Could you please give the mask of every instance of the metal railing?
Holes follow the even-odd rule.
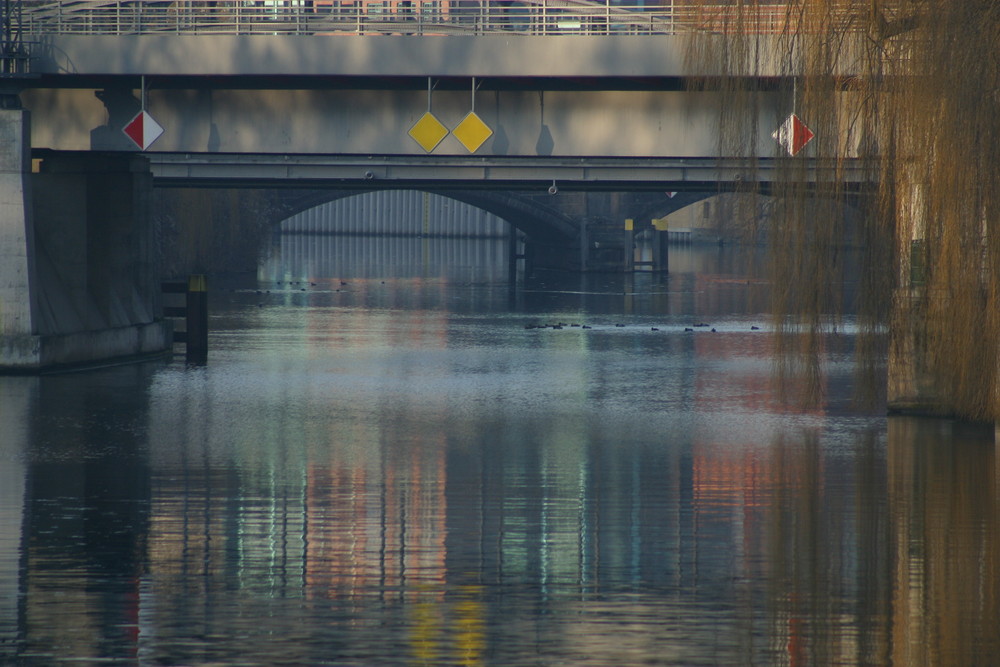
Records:
[[[630,6],[580,0],[471,1],[467,0],[356,0],[349,2],[333,0],[280,0],[163,2],[150,0],[88,0],[49,2],[24,1],[23,32],[34,35],[47,34],[127,35],[144,34],[281,34],[285,35],[360,34],[400,35],[499,34],[551,35],[568,34],[673,34],[681,27],[672,6],[658,7]]]
[[[27,73],[29,61],[29,57],[26,43],[22,40],[22,4],[20,0],[0,0],[0,78],[13,77],[19,76]]]
[[[19,17],[22,31],[27,34],[68,34],[119,35],[179,33],[202,34],[378,34],[382,35],[513,34],[536,35],[659,35],[693,31],[724,33],[779,33],[812,31],[833,15],[841,23],[853,21],[848,2],[839,16],[836,3],[826,17],[801,17],[782,4],[765,4],[738,10],[731,4],[713,4],[688,0],[662,0],[662,5],[616,4],[617,0],[194,0],[175,1],[145,0],[21,0],[23,15]]]

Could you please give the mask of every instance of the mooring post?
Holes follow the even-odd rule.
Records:
[[[636,269],[635,252],[635,239],[634,220],[626,217],[624,227],[625,232],[624,249],[624,270],[627,272],[634,272]]]
[[[519,257],[518,251],[518,243],[517,230],[513,225],[509,225],[507,253],[508,255],[508,286],[513,289],[516,285],[517,279],[517,265]]]
[[[208,346],[208,319],[207,280],[205,275],[199,274],[189,276],[186,298],[186,352],[187,360],[193,362],[203,362],[207,360]]]
[[[667,272],[669,268],[669,226],[668,219],[665,217],[660,219],[655,219],[651,222],[653,227],[652,254],[653,270],[659,272]]]

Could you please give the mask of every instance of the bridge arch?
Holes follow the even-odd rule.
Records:
[[[576,238],[579,232],[578,223],[569,215],[540,197],[514,192],[501,192],[474,190],[412,189],[417,192],[425,192],[475,207],[502,219],[534,241],[544,243],[567,243]],[[375,188],[366,190],[314,190],[306,191],[290,190],[282,191],[280,208],[283,220],[274,220],[275,226],[284,220],[315,207],[351,197],[381,191]]]

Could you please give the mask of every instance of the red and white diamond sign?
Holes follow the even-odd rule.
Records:
[[[791,114],[776,131],[772,133],[772,137],[792,156],[796,155],[815,135],[795,114]]]
[[[146,150],[164,131],[162,127],[143,109],[123,128],[123,132],[142,150]]]

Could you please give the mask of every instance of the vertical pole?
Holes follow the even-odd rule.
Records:
[[[624,270],[627,272],[635,272],[635,240],[634,221],[630,218],[625,219],[625,243]]]
[[[517,247],[518,245],[517,230],[513,225],[508,225],[508,287],[513,290],[516,286],[517,278],[517,266],[518,258]]]
[[[186,326],[187,332],[186,349],[187,361],[195,363],[203,363],[207,361],[208,343],[208,320],[207,281],[205,275],[193,275],[189,277],[186,298]]]
[[[654,236],[653,257],[655,271],[665,272],[669,272],[669,256],[668,252],[669,244],[668,240],[670,232],[666,229],[657,229],[653,232]]]

